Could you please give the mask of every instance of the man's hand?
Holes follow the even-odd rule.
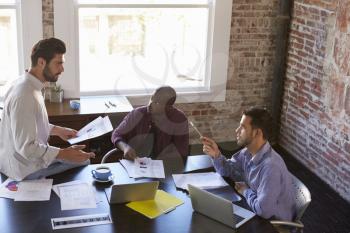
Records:
[[[68,139],[76,137],[77,131],[73,129],[58,126],[54,126],[51,132],[51,135],[54,135],[59,136],[62,140],[67,141]]]
[[[135,160],[133,159],[137,158],[136,152],[132,147],[128,146],[124,149],[124,158],[130,160]]]
[[[243,195],[244,191],[250,187],[244,182],[235,182],[235,188],[237,191],[238,192],[242,195]]]
[[[91,158],[94,158],[95,156],[96,155],[92,152],[88,153],[81,150],[87,146],[83,145],[73,145],[73,146],[66,148],[60,150],[57,156],[57,159],[60,159],[72,162],[79,163],[83,162]]]
[[[200,138],[203,144],[203,152],[207,154],[213,158],[217,158],[221,153],[219,149],[217,143],[216,145],[215,141],[209,138],[205,137],[202,137]]]

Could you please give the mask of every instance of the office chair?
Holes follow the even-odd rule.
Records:
[[[101,161],[101,164],[106,163],[107,159],[112,155],[116,155],[116,160],[118,160],[122,158],[122,156],[120,156],[120,155],[122,151],[117,148],[112,148],[114,149],[109,150],[103,157]],[[119,151],[119,155],[118,153]]]
[[[288,226],[286,227],[291,227],[301,232],[304,226],[302,222],[300,220],[311,201],[311,196],[310,192],[306,186],[297,178],[293,175],[293,186],[295,187],[296,197],[296,210],[295,217],[293,221],[294,222],[287,221],[283,221],[275,220],[269,221],[275,226],[277,226],[277,229],[281,232],[290,232],[288,231],[284,231],[288,229],[282,227]]]

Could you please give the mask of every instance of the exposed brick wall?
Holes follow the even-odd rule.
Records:
[[[284,101],[281,120],[280,143],[283,147],[331,186],[344,198],[350,201],[350,78],[350,0],[295,0],[294,5],[289,44],[286,77]]]

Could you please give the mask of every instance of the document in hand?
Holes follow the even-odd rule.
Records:
[[[204,189],[217,188],[221,187],[228,186],[228,185],[222,177],[218,173],[212,172],[209,172],[205,173],[199,173],[177,174],[172,174],[176,187],[181,189],[188,190],[188,189],[187,185],[190,184],[197,187]]]
[[[69,139],[68,141],[70,144],[74,144],[83,141],[100,136],[107,133],[112,131],[113,129],[112,125],[108,116],[103,117],[103,118],[100,116],[88,124],[78,131],[77,136],[77,137]]]
[[[158,189],[154,200],[140,201],[131,202],[125,205],[132,209],[146,216],[147,217],[152,219],[157,217],[165,213],[167,213],[173,210],[178,206],[184,203],[182,200],[168,193]]]
[[[129,177],[134,178],[146,177],[147,178],[165,178],[164,166],[162,160],[153,160],[149,158],[145,157],[143,158],[138,158],[133,161],[122,159],[124,160],[120,160],[121,165],[125,168],[129,176]]]

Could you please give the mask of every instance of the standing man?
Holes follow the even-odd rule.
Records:
[[[80,145],[73,146],[62,149],[48,145],[48,140],[50,135],[56,135],[65,141],[70,138],[75,136],[77,132],[73,129],[65,128],[49,124],[48,117],[42,93],[45,82],[56,82],[59,76],[64,70],[63,66],[66,49],[64,42],[55,38],[41,40],[33,47],[31,55],[31,69],[21,77],[15,81],[5,95],[4,100],[4,107],[0,123],[0,172],[11,178],[18,180],[29,179],[38,179],[61,172],[74,167],[89,164],[89,158],[94,157],[94,153],[87,153],[81,150],[86,146]]]
[[[177,156],[185,161],[188,155],[189,137],[188,121],[184,113],[173,106],[176,99],[176,92],[171,86],[162,86],[155,90],[155,91],[151,97],[149,104],[135,109],[128,114],[114,131],[112,135],[112,143],[118,148],[123,151],[125,158],[133,160],[138,156],[147,156],[151,155],[152,158],[173,157]]]
[[[293,219],[295,211],[294,206],[295,200],[292,182],[292,176],[288,170],[283,160],[277,152],[273,150],[268,141],[269,136],[271,135],[272,123],[272,119],[269,113],[264,109],[253,107],[243,112],[239,127],[235,131],[238,146],[245,146],[242,150],[233,155],[231,159],[226,159],[221,153],[217,145],[213,140],[206,137],[202,137],[203,151],[212,157],[216,171],[223,176],[231,177],[235,180],[243,180],[243,182],[236,182],[235,185],[236,190],[245,197],[248,204],[255,213],[263,218],[270,219],[270,218],[289,221]]]

